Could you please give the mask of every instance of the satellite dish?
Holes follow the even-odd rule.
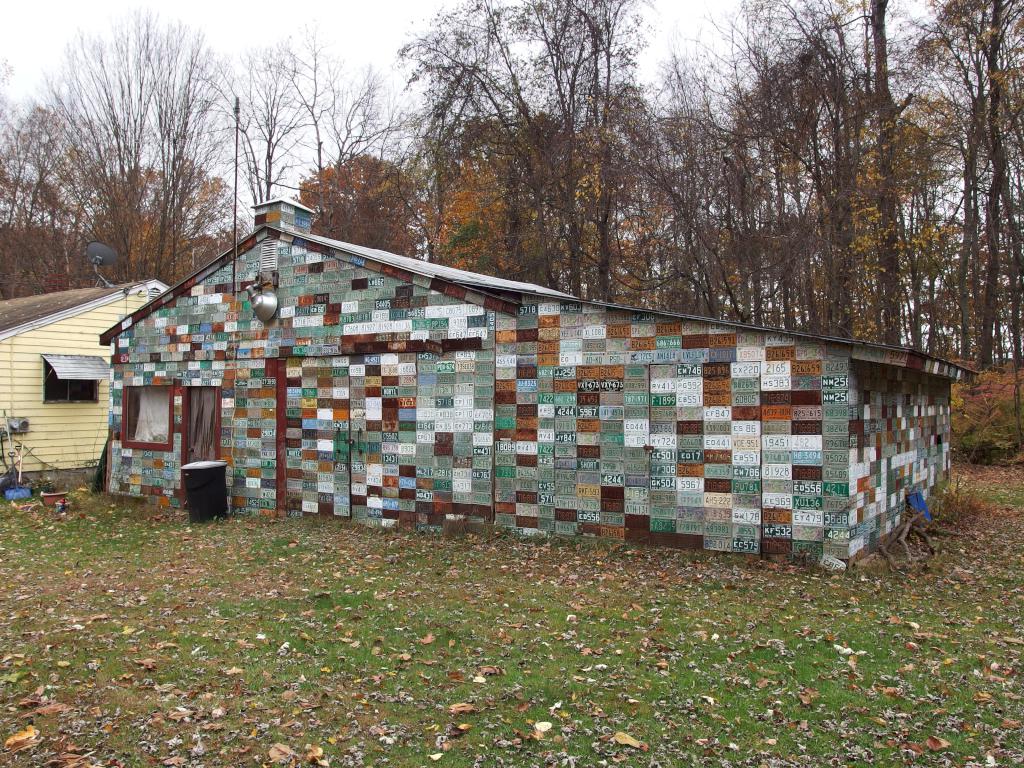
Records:
[[[117,260],[118,256],[115,250],[109,246],[99,241],[93,241],[88,243],[86,252],[88,260],[93,264],[97,266],[109,266],[114,264]]]
[[[99,272],[99,267],[112,265],[116,262],[118,257],[116,251],[108,245],[98,241],[92,241],[87,244],[86,254],[88,259],[92,264],[99,285],[108,288],[114,287],[112,283]]]

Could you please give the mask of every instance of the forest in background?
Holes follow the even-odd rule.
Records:
[[[209,48],[200,31],[141,13],[127,17],[101,37],[79,36],[35,99],[0,103],[0,298],[94,284],[83,246],[94,238],[111,244],[123,257],[108,275],[117,280],[156,277],[172,284],[230,245],[234,98],[240,98],[240,218],[251,226],[248,204],[278,196],[296,196],[316,211],[315,230],[331,237],[487,273],[538,282],[591,299],[898,344],[983,366],[1021,365],[1024,246],[1019,220],[1024,199],[1023,0],[952,0],[894,5],[887,0],[749,0],[706,49],[668,57],[656,82],[642,82],[637,63],[649,32],[639,0],[468,0],[442,13],[409,40],[396,62],[409,86],[396,94],[380,71],[351,71],[327,40],[313,31],[230,61]]]

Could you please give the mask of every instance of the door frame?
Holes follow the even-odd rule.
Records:
[[[275,402],[275,422],[276,426],[275,439],[275,511],[278,516],[287,516],[287,472],[288,468],[287,455],[287,357],[266,359],[265,376],[274,376],[276,393]]]
[[[220,460],[224,449],[221,442],[222,408],[223,387],[219,385],[188,385],[182,384],[181,388],[182,394],[182,443],[181,454],[182,464],[190,463],[189,451],[191,447],[190,435],[191,391],[197,389],[215,389],[218,406],[215,410],[214,432],[216,436],[215,444],[216,448],[216,460]]]

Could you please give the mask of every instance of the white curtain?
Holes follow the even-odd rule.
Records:
[[[143,387],[136,390],[135,395],[138,400],[138,410],[133,437],[135,441],[161,443],[167,442],[169,427],[169,415],[168,390],[162,387],[158,388]]]

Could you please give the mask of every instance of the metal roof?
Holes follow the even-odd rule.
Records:
[[[315,211],[307,206],[293,199],[281,196],[262,202],[256,204],[252,206],[259,214],[259,209],[278,203],[284,203],[313,214]]]
[[[646,312],[685,319],[781,334],[872,349],[913,354],[948,365],[968,373],[975,373],[972,369],[957,363],[923,353],[912,348],[865,341],[849,337],[841,337],[746,323],[647,307],[638,307],[598,301],[581,299],[573,295],[531,283],[508,280],[441,265],[311,234],[293,233],[294,237],[309,240],[336,249],[432,277],[437,277],[459,284],[482,289],[501,290],[530,294],[637,312]]]
[[[578,301],[576,296],[536,284],[505,279],[459,269],[400,255],[377,249],[370,248],[311,234],[300,233],[286,229],[293,237],[314,242],[342,251],[375,261],[387,264],[429,277],[436,277],[453,283],[476,288],[524,293]]]
[[[641,308],[609,302],[579,300],[591,304],[616,309],[646,312],[688,320],[710,323],[755,331],[759,331],[846,345],[891,352],[912,354],[950,366],[972,375],[977,374],[976,370],[963,364],[942,358],[908,347],[887,344],[879,342],[871,342],[851,337],[836,336],[755,324],[659,309]]]
[[[263,224],[248,236],[254,239],[262,230],[272,230],[295,240],[312,242],[360,258],[388,265],[414,273],[483,291],[502,291],[576,302],[640,312],[646,312],[710,323],[770,332],[834,343],[840,343],[867,350],[915,356],[951,367],[968,374],[977,373],[972,368],[907,347],[897,346],[782,328],[757,325],[648,307],[639,307],[582,299],[573,295],[537,284],[500,278],[442,265],[296,230],[290,227]],[[233,249],[227,251],[170,289],[167,296],[154,299],[132,314],[130,324],[119,323],[100,336],[106,342],[146,316],[172,296],[191,279],[204,272],[215,268],[232,256]]]
[[[42,358],[51,366],[57,378],[63,380],[102,380],[108,377],[110,369],[109,363],[104,357],[85,355],[48,354],[43,354]]]

